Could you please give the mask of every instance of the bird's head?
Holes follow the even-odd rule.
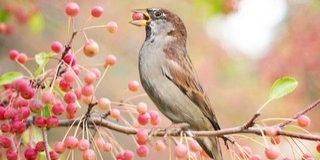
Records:
[[[129,22],[134,25],[140,27],[145,25],[146,29],[147,38],[153,35],[154,36],[174,36],[178,38],[179,39],[181,38],[185,40],[187,36],[187,32],[185,27],[181,19],[175,14],[171,12],[166,9],[160,8],[149,8],[145,9],[139,9],[133,10],[134,14],[142,14],[142,16],[138,19],[133,19],[133,20]]]

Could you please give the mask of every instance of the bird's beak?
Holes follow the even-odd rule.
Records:
[[[147,13],[146,9],[135,9],[137,10],[132,10],[133,13],[139,13],[143,14],[143,18],[142,19],[134,20],[130,21],[129,23],[133,24],[133,25],[141,27],[143,26],[147,26],[147,23],[151,21],[150,15]]]

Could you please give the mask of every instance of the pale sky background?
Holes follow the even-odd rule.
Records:
[[[242,53],[253,59],[258,59],[264,55],[274,39],[278,32],[276,32],[280,29],[279,23],[285,18],[287,10],[287,5],[285,0],[241,0],[238,7],[238,11],[229,15],[226,17],[218,17],[212,18],[207,25],[207,31],[210,36],[219,39],[221,43],[230,54],[238,53]]]

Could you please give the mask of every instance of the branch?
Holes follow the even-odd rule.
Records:
[[[240,127],[227,128],[216,131],[190,131],[191,135],[196,136],[218,136],[220,137],[224,135],[239,134],[239,133],[254,134],[262,136],[262,132],[264,132],[263,128],[253,127],[246,129],[242,126],[238,126]],[[107,120],[96,117],[92,117],[91,116],[90,121],[87,121],[88,125],[93,125],[93,123],[98,126],[100,126],[105,127],[118,132],[126,134],[136,134],[138,130],[138,129],[133,128],[124,126],[111,122]],[[286,131],[281,130],[276,134],[279,135],[307,140],[320,141],[320,136],[307,134],[297,133]],[[181,131],[173,131],[169,133],[166,133],[165,129],[155,132],[149,129],[149,133],[155,136],[161,137],[166,135],[169,136],[181,136]],[[60,120],[59,122],[59,126],[66,126],[66,127],[70,126],[73,122],[75,126],[76,125],[82,122],[80,119],[76,119],[74,120]]]

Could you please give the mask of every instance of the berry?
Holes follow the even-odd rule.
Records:
[[[95,160],[96,159],[96,155],[94,151],[95,150],[89,149],[85,150],[82,154],[82,156],[83,160]]]
[[[8,131],[9,133],[11,129],[11,125],[6,123],[2,124],[1,124],[0,128],[2,132],[7,133]]]
[[[9,58],[12,60],[14,60],[18,57],[19,53],[17,50],[13,50],[9,51]]]
[[[258,154],[253,154],[250,160],[262,160],[262,157]]]
[[[67,64],[71,66],[74,66],[76,63],[76,58],[73,54],[69,53],[68,54],[67,53],[63,59],[63,61]]]
[[[59,41],[55,41],[51,43],[51,50],[56,53],[61,53],[63,48],[63,46]]]
[[[61,115],[64,111],[65,110],[64,107],[61,102],[56,102],[53,106],[51,110],[54,115]]]
[[[133,92],[139,91],[138,90],[140,86],[139,82],[135,80],[133,80],[129,82],[128,85],[128,89]]]
[[[318,143],[316,147],[317,152],[320,153],[320,143]]]
[[[11,149],[10,149],[6,151],[6,156],[7,160],[18,160],[18,156],[17,152],[16,152]]]
[[[72,103],[71,103],[67,105],[66,109],[67,113],[71,114],[75,114],[77,110],[77,108],[76,104]]]
[[[42,94],[41,101],[42,99],[42,103],[47,104],[53,104],[55,99],[55,98],[52,92],[48,91],[46,91]]]
[[[133,160],[134,158],[134,153],[130,150],[126,150],[126,152],[125,150],[123,154],[124,160]]]
[[[18,117],[21,119],[25,119],[29,117],[30,113],[29,108],[27,107],[20,107],[17,112]]]
[[[252,149],[251,148],[247,146],[243,146],[241,152],[240,150],[239,156],[243,158],[247,158],[251,157],[252,153]]]
[[[81,139],[78,143],[78,148],[80,151],[84,151],[88,149],[90,146],[90,144],[88,140],[86,139]]]
[[[280,136],[274,136],[272,137],[271,138],[271,143],[275,145],[280,143],[280,139],[281,141]]]
[[[161,151],[165,149],[166,147],[165,142],[164,144],[163,140],[157,140],[155,146],[154,146],[157,151]]]
[[[147,104],[143,102],[141,102],[137,104],[136,108],[139,113],[145,113],[147,110]]]
[[[65,7],[65,11],[67,15],[72,16],[72,17],[77,15],[79,13],[80,9],[80,8],[77,3],[73,2],[69,2]]]
[[[71,92],[67,92],[64,96],[64,98],[63,96],[64,100],[67,104],[74,103],[76,101],[77,97],[75,93],[70,91]]]
[[[107,55],[106,60],[105,58],[104,68],[108,68],[106,67],[111,66],[115,65],[117,60],[115,56],[113,55]]]
[[[40,117],[36,117],[34,121],[34,124],[40,128],[43,128],[47,126],[47,119],[45,117],[39,116]]]
[[[139,123],[139,124],[144,125],[146,125],[148,122],[150,118],[150,114],[148,113],[143,113],[139,115],[137,119]]]
[[[69,82],[65,79],[61,79],[59,82],[59,87],[62,91],[67,92],[71,90],[73,85],[73,82]]]
[[[111,105],[111,103],[109,99],[107,98],[100,98],[98,102],[98,107],[103,110],[104,110],[110,107]]]
[[[104,143],[102,147],[102,149],[106,152],[110,152],[112,149],[112,144],[107,142],[108,143]]]
[[[57,127],[59,123],[59,119],[55,116],[51,116],[47,118],[47,128],[53,128]]]
[[[27,86],[25,89],[21,90],[20,94],[22,98],[26,99],[30,99],[33,98],[33,97],[35,93],[34,89],[32,87],[28,86]]]
[[[118,27],[116,22],[109,22],[107,25],[107,30],[111,33],[113,33],[117,31]]]
[[[67,148],[71,149],[75,149],[77,147],[78,143],[79,142],[77,138],[73,136],[70,136],[66,137],[66,138],[64,142],[64,144]]]
[[[137,155],[140,157],[146,157],[149,153],[149,148],[145,145],[141,145],[141,147],[140,145],[136,151]]]
[[[91,11],[91,15],[96,18],[100,17],[101,16],[103,12],[103,8],[100,6],[96,6],[92,8]]]
[[[53,150],[49,152],[49,153],[51,160],[58,160],[60,157],[60,155],[56,152]]]
[[[22,121],[16,121],[12,123],[12,128],[13,132],[20,134],[22,134],[26,129],[26,124]]]
[[[83,86],[81,91],[82,95],[89,97],[89,96],[93,95],[94,91],[94,87],[91,83],[90,85],[88,84]]]
[[[90,39],[88,40],[87,41],[84,46],[83,49],[84,54],[89,57],[92,57],[98,54],[99,50],[99,46],[94,40]]]
[[[24,153],[25,158],[28,160],[36,160],[37,159],[37,155],[38,153],[36,149],[32,148],[27,148]]]
[[[142,20],[144,18],[143,14],[138,12],[134,12],[132,15],[132,20]]]
[[[302,115],[297,118],[297,122],[300,127],[306,127],[310,125],[311,121],[309,117],[305,115]]]
[[[35,147],[36,151],[41,152],[45,150],[45,145],[44,141],[41,141],[37,142]]]
[[[59,142],[55,143],[55,144],[53,148],[54,151],[60,154],[61,154],[65,151],[66,147],[64,143],[62,142]]]
[[[265,130],[265,134],[269,136],[276,136],[277,134],[277,128],[275,127],[266,127]]]
[[[145,129],[141,129],[137,132],[136,136],[137,140],[141,141],[145,141],[148,140],[148,135],[149,135],[147,131]]]
[[[175,146],[174,149],[174,154],[175,154],[177,158],[181,158],[185,157],[188,151],[187,147],[186,146],[182,144],[179,144]]]
[[[265,150],[265,154],[268,159],[277,159],[278,156],[279,158],[280,153],[278,149],[277,148],[273,146],[268,146],[270,147],[266,147]]]
[[[110,116],[113,118],[118,119],[120,116],[120,110],[116,108],[113,108],[110,112]]]
[[[63,79],[66,81],[70,83],[75,82],[75,81],[77,77],[77,76],[72,69],[68,69],[63,75]]]
[[[93,84],[97,79],[97,77],[95,73],[91,71],[90,71],[86,72],[86,74],[84,76],[84,80],[86,83],[87,84]]]
[[[24,53],[20,53],[17,57],[17,61],[22,64],[26,63],[28,59],[28,56]]]
[[[39,101],[36,99],[32,99],[29,103],[29,109],[32,111],[30,112],[36,113],[40,113],[38,112],[42,111],[43,107],[43,104]]]

